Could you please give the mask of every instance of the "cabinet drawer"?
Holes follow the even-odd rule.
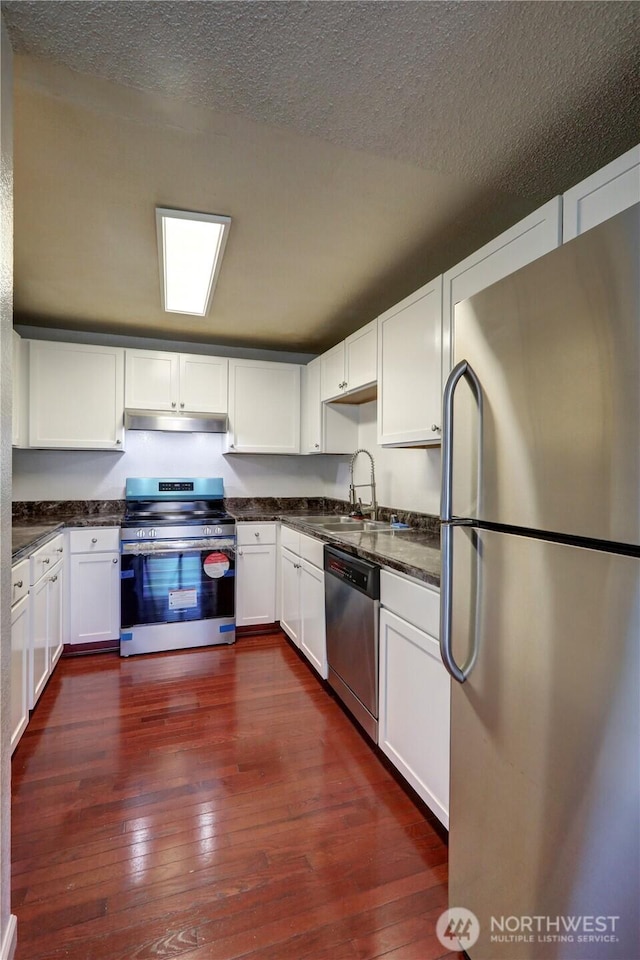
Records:
[[[109,527],[107,528],[93,528],[73,529],[69,531],[69,548],[71,553],[110,552],[119,550],[120,527]]]
[[[300,555],[300,542],[301,536],[300,532],[282,524],[280,534],[280,540],[281,546],[288,549],[298,556]]]
[[[28,593],[29,585],[29,560],[25,559],[13,566],[11,573],[11,602],[12,606],[24,597]]]
[[[300,533],[300,546],[299,553],[302,558],[320,569],[324,568],[324,542]]]
[[[381,605],[436,639],[439,638],[440,595],[438,591],[387,571],[383,570],[380,577]]]
[[[248,546],[252,544],[276,544],[276,523],[238,523],[236,529],[238,545],[244,546]]]
[[[32,554],[30,558],[30,586],[35,585],[45,573],[49,572],[55,563],[63,557],[64,553],[64,538],[61,533],[49,541]]]

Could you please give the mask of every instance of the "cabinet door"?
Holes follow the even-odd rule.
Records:
[[[439,277],[378,318],[378,360],[379,372],[377,405],[378,443],[385,446],[426,445],[440,442],[441,412],[441,361],[442,278]]]
[[[24,596],[11,610],[12,625],[11,640],[11,751],[13,752],[28,722],[27,675],[27,658],[29,639],[29,596]]]
[[[570,240],[640,201],[640,146],[636,146],[568,191],[563,196],[563,243]]]
[[[48,579],[46,575],[30,590],[31,607],[30,612],[30,633],[28,659],[28,703],[29,709],[33,709],[45,685],[49,675],[48,636],[47,609],[48,593]]]
[[[47,633],[48,655],[48,673],[51,674],[62,652],[63,646],[63,628],[64,564],[59,562],[47,577]]]
[[[298,454],[300,450],[300,365],[261,361],[229,360],[229,453],[259,453]]]
[[[561,198],[558,196],[484,246],[443,275],[443,382],[447,377],[451,368],[454,318],[455,305],[542,256],[560,245],[562,231],[561,220]]]
[[[302,369],[302,438],[301,451],[306,454],[352,454],[357,448],[359,417],[358,408],[350,404],[324,403],[320,400],[321,358],[317,358]]]
[[[90,643],[118,639],[120,632],[120,598],[119,557],[116,552],[90,554],[72,554],[70,562],[69,603],[69,642],[73,644]]]
[[[295,644],[300,648],[301,640],[300,586],[300,577],[301,563],[300,558],[286,549],[281,549],[281,589],[280,622],[281,627]]]
[[[130,409],[161,411],[178,410],[180,365],[178,354],[155,351],[126,349],[126,373],[125,406]]]
[[[276,549],[274,544],[238,547],[236,575],[236,626],[275,623],[276,555]]]
[[[41,341],[31,341],[29,369],[29,441],[31,447],[78,449],[123,449],[124,382],[124,349]]]
[[[322,452],[322,405],[320,392],[321,370],[320,358],[316,358],[301,369],[301,409],[302,413],[301,432],[301,447],[302,453],[315,454]]]
[[[180,354],[180,395],[179,404],[180,410],[186,413],[227,413],[228,363],[227,358]]]
[[[345,339],[345,375],[346,385],[345,390],[349,392],[375,382],[377,378],[377,321],[374,320]]]
[[[300,603],[302,614],[301,649],[323,679],[327,679],[328,673],[327,665],[324,590],[324,571],[303,560],[300,571]]]
[[[448,827],[449,795],[450,679],[441,661],[438,641],[383,608],[380,614],[380,649],[379,746],[444,825]]]
[[[321,400],[325,401],[343,395],[346,384],[345,367],[345,342],[341,342],[320,356],[321,370]]]
[[[13,349],[12,361],[13,365],[12,418],[12,445],[18,447],[28,447],[28,371],[29,341],[23,340],[15,330],[12,330],[13,339],[12,343]]]

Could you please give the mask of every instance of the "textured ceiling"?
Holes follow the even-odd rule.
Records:
[[[23,321],[206,341],[320,349],[360,325],[540,204],[640,140],[639,4],[598,2],[284,2],[57,2],[6,2],[2,9],[17,56],[16,99],[16,314]],[[234,221],[210,316],[203,321],[163,315],[160,309],[153,211],[155,203],[230,214]]]

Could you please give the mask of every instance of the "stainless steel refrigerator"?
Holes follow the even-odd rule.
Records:
[[[640,947],[640,206],[633,207],[455,307],[454,368],[445,388],[443,446],[441,652],[452,677],[450,847],[449,905],[471,910],[479,922],[472,937],[463,923],[452,924],[472,960],[640,960]]]

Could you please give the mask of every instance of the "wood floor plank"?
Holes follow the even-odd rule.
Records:
[[[18,918],[17,960],[149,960],[160,957],[181,960],[420,960],[448,956],[435,937],[435,921],[446,904],[447,850],[425,809],[402,789],[371,746],[281,634],[240,639],[236,645],[126,659],[110,654],[62,660],[45,690],[13,758],[13,910]]]

